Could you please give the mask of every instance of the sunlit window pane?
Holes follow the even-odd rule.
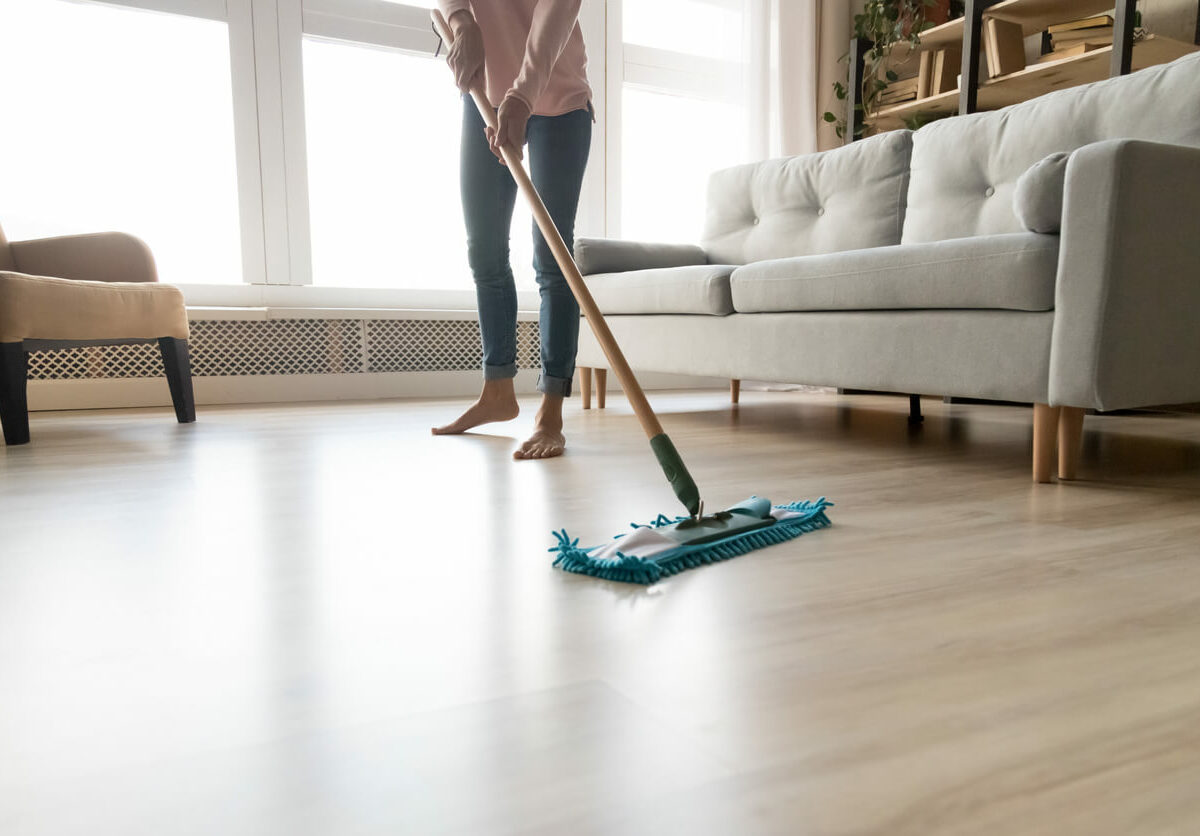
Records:
[[[0,4],[0,75],[4,89],[0,141],[0,220],[10,240],[109,230],[127,231],[144,239],[154,252],[163,282],[241,282],[242,276],[228,31],[222,22],[61,0],[3,0]]]
[[[409,288],[471,288],[459,189],[459,140],[463,106],[444,61],[400,52],[311,39],[304,40],[304,71],[314,283],[327,286]],[[532,287],[530,215],[518,199],[512,239],[512,262],[519,287]]]
[[[622,38],[625,43],[724,60],[739,61],[743,60],[743,29],[745,0],[626,0],[622,5]]]
[[[626,85],[622,93],[621,237],[636,240],[697,242],[702,232],[708,174],[716,170],[747,161],[746,110],[738,105],[654,93]]]

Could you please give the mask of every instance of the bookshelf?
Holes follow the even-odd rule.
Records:
[[[963,55],[961,87],[924,98],[881,108],[867,123],[869,130],[876,133],[902,128],[907,120],[920,114],[938,116],[997,109],[1057,90],[1085,84],[1174,60],[1200,48],[1200,19],[1197,25],[1196,44],[1153,35],[1135,43],[1133,39],[1134,0],[967,0],[965,16],[925,31],[921,37],[921,51],[960,47]],[[1113,44],[1086,53],[1038,64],[992,79],[980,77],[983,21],[988,17],[1019,25],[1026,36],[1036,34],[1057,23],[1109,13],[1116,4]],[[861,90],[861,62],[854,61],[856,80],[851,89]],[[865,46],[853,41],[851,53],[853,59]],[[1196,11],[1200,18],[1200,0]]]

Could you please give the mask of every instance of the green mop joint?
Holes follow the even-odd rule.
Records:
[[[558,544],[548,550],[557,555],[553,565],[566,571],[623,583],[650,585],[689,569],[730,559],[758,549],[788,541],[831,524],[825,511],[834,504],[823,497],[813,501],[801,501],[785,505],[772,506],[768,499],[753,497],[722,512],[697,520],[691,517],[669,518],[663,515],[647,525],[632,525],[633,530],[650,529],[677,544],[650,556],[639,556],[608,547],[609,556],[598,556],[605,546],[583,547],[564,530],[553,532]],[[618,535],[618,540],[631,535]]]
[[[690,514],[695,515],[700,511],[700,497],[698,488],[671,439],[663,432],[650,439],[650,446],[656,457],[675,494]]]

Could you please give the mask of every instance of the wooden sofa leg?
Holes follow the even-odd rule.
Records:
[[[582,404],[582,409],[587,410],[591,409],[592,391],[592,369],[589,367],[579,367],[580,379],[580,385]]]
[[[598,409],[604,409],[606,406],[607,369],[595,368],[596,397]]]
[[[179,423],[190,423],[196,420],[194,396],[190,365],[189,349],[187,340],[161,337],[158,341],[175,412]]]
[[[740,401],[740,379],[730,379],[730,399],[732,404],[737,405]]]
[[[0,421],[6,443],[10,446],[25,444],[30,441],[27,400],[27,358],[22,341],[12,343],[0,343]]]
[[[1058,429],[1058,474],[1060,480],[1068,481],[1075,480],[1082,449],[1082,433],[1085,409],[1063,406]]]
[[[1033,460],[1033,478],[1036,483],[1048,483],[1052,481],[1053,466],[1057,439],[1057,433],[1061,409],[1057,407],[1051,407],[1045,404],[1034,404]]]

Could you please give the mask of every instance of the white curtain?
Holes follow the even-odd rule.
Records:
[[[839,60],[848,52],[851,29],[851,0],[764,0],[767,4],[767,26],[770,54],[767,84],[768,96],[768,151],[771,156],[787,156],[823,150],[841,145],[833,126],[823,121],[825,111],[840,112],[833,91],[834,82],[846,78],[846,62]]]

